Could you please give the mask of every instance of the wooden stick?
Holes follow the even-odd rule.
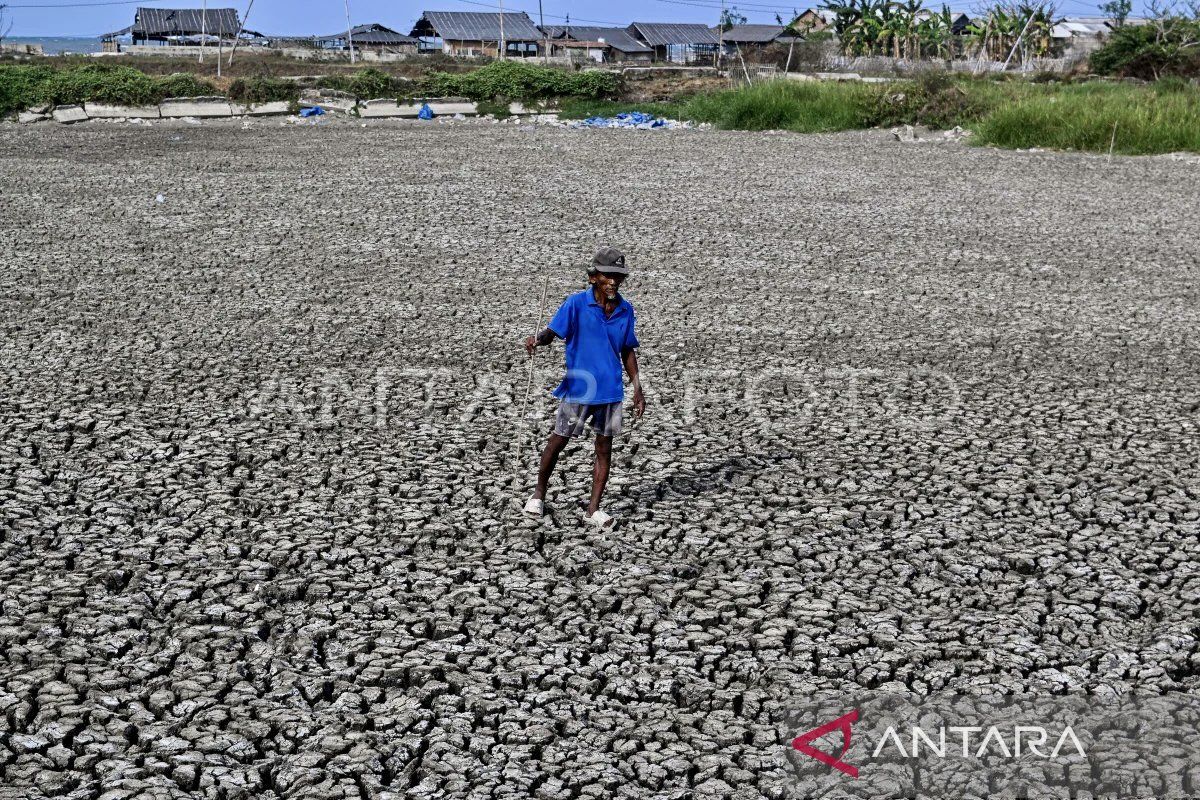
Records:
[[[530,355],[530,366],[527,383],[527,387],[521,413],[521,420],[524,421],[526,413],[533,380],[536,351],[536,345],[534,353]],[[541,333],[545,302],[548,290],[549,275],[548,272],[545,276],[543,291],[539,305],[538,321],[534,333],[535,338]]]
[[[244,29],[252,8],[254,0],[249,0],[246,11],[239,25],[239,29],[233,43],[228,61],[228,66],[232,66],[234,55],[235,54],[240,36]]]
[[[536,347],[534,353],[530,355],[530,365],[525,396],[523,403],[518,434],[516,442],[515,476],[519,484],[522,466],[520,460],[524,442],[525,428],[524,422],[533,381]],[[539,307],[537,327],[534,334],[535,338],[541,331],[546,297],[548,292],[549,274],[547,271],[544,280],[543,290]],[[501,523],[507,521],[509,505],[506,500],[501,517]]]
[[[1113,151],[1115,144],[1115,138],[1119,121],[1115,121],[1114,123],[1112,135],[1110,142],[1110,146],[1108,154],[1108,160],[1110,163],[1113,155]]]

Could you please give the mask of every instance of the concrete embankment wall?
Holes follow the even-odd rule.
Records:
[[[293,112],[293,104],[283,101],[245,105],[222,97],[194,97],[190,98],[169,98],[156,105],[133,106],[99,103],[32,108],[20,113],[17,120],[24,124],[51,120],[63,124],[99,119],[215,118],[252,116],[285,115]],[[367,118],[417,118],[423,102],[400,101],[393,98],[359,101],[343,96],[315,94],[302,97],[298,104],[300,108],[320,106],[327,114],[342,114]],[[479,113],[476,103],[462,98],[441,98],[427,101],[435,116],[474,116]],[[519,103],[511,103],[509,110],[514,115],[537,113],[536,109],[527,108]]]

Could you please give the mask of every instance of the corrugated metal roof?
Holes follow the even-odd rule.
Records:
[[[783,26],[779,25],[746,24],[732,26],[722,34],[719,28],[712,28],[713,32],[725,41],[742,43],[763,44],[776,40],[783,32]]]
[[[627,29],[636,37],[652,47],[667,45],[717,45],[720,41],[710,28],[701,24],[633,22]]]
[[[135,19],[131,33],[140,36],[161,36],[194,35],[205,33],[215,35],[236,35],[240,27],[237,11],[231,8],[221,9],[208,9],[206,13],[201,9],[171,9],[138,7],[135,12]]]
[[[379,23],[355,25],[351,30],[355,43],[374,44],[414,44],[418,42],[415,38],[402,34]],[[347,30],[324,35],[313,37],[318,40],[338,40],[347,38]]]
[[[438,38],[454,40],[481,41],[498,41],[500,37],[500,13],[443,11],[425,11],[409,35],[416,36],[429,35],[427,29],[432,29]],[[525,12],[505,12],[504,16],[504,40],[516,42],[529,42],[542,40],[543,35]]]
[[[598,41],[603,38],[604,43],[619,51],[627,53],[652,52],[650,48],[635,39],[626,29],[607,27],[569,26],[570,39],[578,41]],[[568,26],[547,26],[545,29],[549,38],[557,38],[565,36],[568,30]]]
[[[1054,26],[1051,33],[1054,38],[1095,37],[1100,36],[1108,32],[1108,27],[1102,24],[1078,22],[1069,19]]]
[[[384,45],[388,44],[403,45],[414,45],[418,44],[418,39],[394,32],[389,32],[367,31],[362,34],[354,33],[353,38],[355,45],[362,44],[377,44]]]

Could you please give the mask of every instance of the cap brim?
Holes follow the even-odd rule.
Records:
[[[612,274],[628,275],[629,271],[627,267],[622,267],[610,265],[608,266],[593,265],[593,268],[601,273]]]

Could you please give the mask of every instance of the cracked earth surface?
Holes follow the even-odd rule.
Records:
[[[815,691],[865,688],[1187,692],[1198,690],[1200,380],[1194,164],[888,142],[881,132],[802,137],[710,132],[577,131],[468,124],[281,127],[271,121],[244,131],[229,124],[0,128],[0,325],[0,794],[26,798],[781,797],[787,715]],[[579,522],[590,477],[590,444],[565,452],[542,520],[521,518],[535,447],[549,423],[562,348],[538,356],[531,424],[517,420],[528,372],[518,341],[534,327],[543,274],[554,303],[582,285],[581,262],[603,242],[629,253],[650,414],[616,445],[608,506],[622,524],[600,536]]]

